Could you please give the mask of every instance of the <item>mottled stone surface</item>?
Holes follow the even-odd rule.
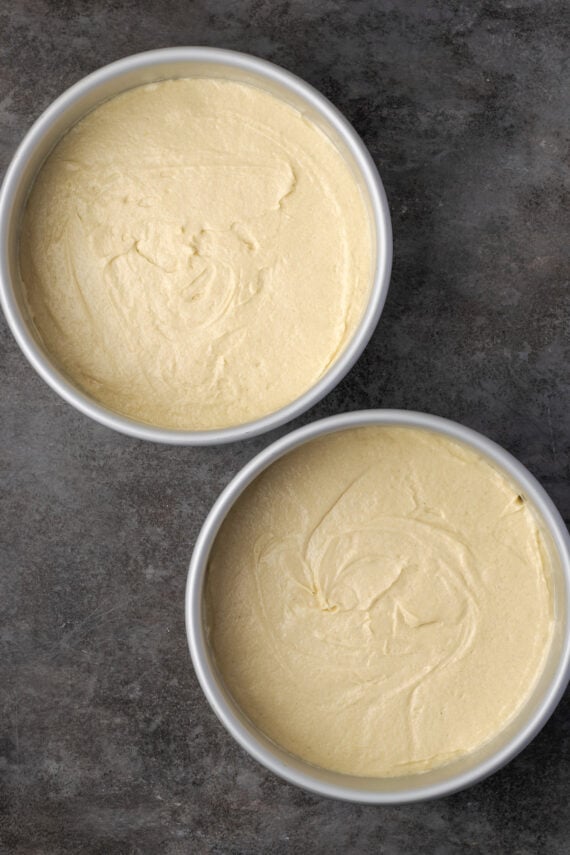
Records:
[[[0,570],[0,852],[21,855],[163,853],[436,853],[504,853],[556,855],[567,851],[570,828],[569,696],[533,744],[506,769],[469,791],[431,804],[389,808],[359,807],[309,796],[271,776],[245,755],[220,726],[201,695],[187,653],[183,619],[184,574],[204,514],[224,484],[270,437],[218,449],[168,448],[127,439],[91,422],[60,400],[28,366],[3,322],[0,337],[1,371],[2,559]],[[565,0],[347,2],[203,0],[196,2],[10,0],[0,4],[0,170],[5,166],[28,125],[64,88],[102,64],[137,51],[167,45],[204,44],[244,50],[275,61],[315,84],[347,114],[368,144],[383,176],[394,217],[395,265],[387,307],[368,350],[344,382],[299,423],[340,411],[368,407],[406,407],[448,416],[484,432],[520,457],[547,489],[569,519],[569,399],[568,174],[564,159],[569,118],[568,79],[569,13]]]

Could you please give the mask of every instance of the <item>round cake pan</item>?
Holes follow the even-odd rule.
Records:
[[[202,445],[222,443],[247,438],[270,430],[296,417],[326,395],[344,376],[357,360],[370,338],[380,317],[388,289],[392,256],[392,237],[389,210],[382,183],[370,154],[348,121],[325,97],[298,77],[270,63],[248,55],[220,49],[197,47],[183,47],[157,50],[128,57],[100,69],[74,85],[52,103],[31,128],[13,157],[0,192],[0,298],[6,318],[23,353],[42,378],[62,397],[79,410],[102,424],[138,438],[165,443]],[[289,103],[317,125],[329,137],[348,163],[360,188],[368,210],[374,255],[368,303],[358,328],[340,356],[312,388],[286,406],[266,416],[248,423],[220,429],[198,431],[165,429],[128,418],[103,406],[76,386],[59,370],[37,336],[27,310],[19,276],[18,257],[19,226],[29,191],[44,160],[63,135],[87,113],[99,104],[131,88],[165,79],[192,76],[225,78],[254,85]]]
[[[314,422],[274,442],[246,465],[223,491],[210,512],[197,539],[189,568],[186,592],[186,625],[190,652],[197,676],[208,701],[222,723],[241,746],[256,760],[288,782],[320,795],[361,803],[392,804],[418,801],[444,796],[472,785],[504,766],[528,744],[548,720],[566,688],[570,675],[570,538],[561,516],[542,487],[520,462],[491,440],[457,423],[426,414],[403,411],[378,410],[349,413]],[[246,487],[268,466],[293,449],[315,438],[337,431],[371,425],[405,426],[426,429],[470,446],[506,475],[528,500],[542,528],[552,556],[555,630],[544,668],[530,697],[510,724],[492,740],[475,751],[432,771],[403,777],[365,778],[336,773],[315,767],[281,749],[252,725],[227,692],[218,672],[208,642],[205,621],[203,596],[209,553],[224,518]]]

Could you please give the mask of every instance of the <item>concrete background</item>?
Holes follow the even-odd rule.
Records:
[[[200,692],[187,653],[183,619],[184,579],[195,536],[215,496],[241,466],[278,434],[219,449],[168,448],[136,441],[97,426],[65,404],[33,373],[2,322],[0,341],[2,559],[0,572],[0,852],[16,855],[178,853],[505,853],[555,855],[568,851],[570,827],[569,696],[531,746],[506,769],[471,790],[431,804],[388,808],[360,807],[323,800],[284,784],[250,760],[218,724]],[[176,2],[13,0],[0,4],[0,170],[33,120],[64,88],[99,66],[133,52],[167,45],[204,44],[249,51],[284,66],[320,88],[350,118],[370,148],[385,182],[394,221],[395,263],[386,309],[367,353],[339,387],[296,424],[355,407],[406,407],[451,417],[489,435],[519,457],[542,482],[569,519],[569,190],[567,166],[569,5],[551,0],[468,2],[267,0]]]

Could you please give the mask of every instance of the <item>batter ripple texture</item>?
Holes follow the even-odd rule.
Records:
[[[241,496],[222,525],[212,549],[207,576],[206,599],[210,640],[219,670],[232,696],[254,724],[277,744],[317,766],[359,776],[390,776],[428,771],[474,750],[501,731],[526,701],[541,672],[554,627],[549,554],[534,514],[509,480],[475,451],[427,430],[381,426],[347,430],[312,441],[273,464]]]
[[[370,291],[372,257],[370,221],[359,186],[347,163],[326,135],[296,109],[257,87],[219,79],[177,79],[135,88],[97,107],[66,134],[49,156],[36,179],[24,215],[20,245],[20,268],[29,310],[41,341],[67,375],[98,401],[117,412],[160,427],[183,429],[211,429],[241,424],[269,414],[298,398],[319,380],[344,349],[362,318]]]

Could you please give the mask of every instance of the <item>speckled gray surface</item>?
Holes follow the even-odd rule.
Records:
[[[570,832],[570,705],[568,695],[537,740],[506,769],[469,791],[425,805],[383,808],[346,805],[307,795],[267,774],[234,745],[210,712],[190,667],[183,622],[185,572],[197,531],[214,497],[239,467],[276,435],[221,449],[172,449],[128,439],[92,423],[56,397],[28,366],[2,321],[0,341],[1,367],[2,562],[0,568],[0,852],[21,855],[163,853],[457,853],[461,852],[557,855],[567,851]],[[376,406],[420,409],[456,419],[491,436],[521,458],[549,491],[568,521],[570,366],[568,264],[569,190],[565,148],[570,116],[568,93],[569,16],[566,2],[471,2],[255,0],[248,2],[55,2],[14,0],[0,4],[0,169],[5,168],[18,141],[38,113],[67,86],[102,64],[140,50],[176,44],[208,44],[249,51],[285,66],[317,86],[348,115],[372,151],[385,182],[394,220],[395,266],[386,309],[368,351],[339,388],[297,423],[348,409]]]

